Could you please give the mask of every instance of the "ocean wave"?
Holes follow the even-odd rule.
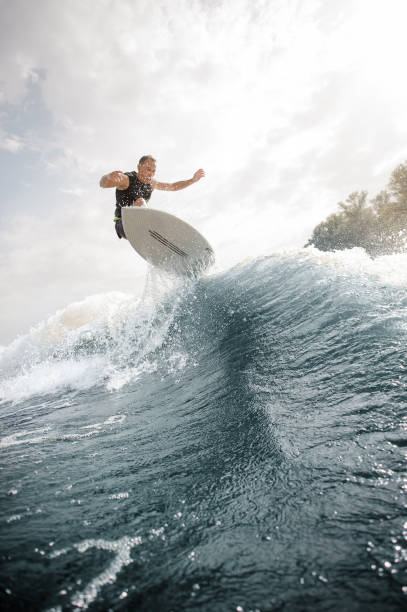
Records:
[[[99,386],[116,391],[134,382],[142,375],[159,370],[175,373],[196,360],[198,355],[211,350],[210,339],[222,337],[222,328],[234,326],[238,335],[250,324],[251,332],[260,339],[271,325],[276,332],[276,341],[280,342],[288,328],[314,337],[328,326],[337,331],[356,322],[362,332],[368,325],[405,330],[407,301],[402,290],[407,286],[407,255],[384,256],[373,260],[361,249],[324,254],[313,247],[246,260],[233,267],[185,284],[178,283],[152,270],[148,274],[142,299],[135,299],[132,295],[115,292],[92,296],[69,305],[33,328],[0,351],[0,397],[2,401],[20,401],[33,396],[60,393],[65,390],[79,391]]]
[[[349,610],[356,601],[399,610],[405,603],[406,548],[405,497],[407,300],[400,257],[370,260],[362,250],[326,254],[310,249],[251,259],[184,285],[174,285],[152,274],[140,301],[124,294],[97,296],[67,307],[2,351],[2,397],[12,403],[1,405],[3,431],[0,447],[5,458],[3,507],[4,555],[14,551],[8,562],[9,602],[33,600],[38,609],[119,608],[141,610],[212,609],[214,602],[223,609],[266,609],[273,600],[278,608],[318,604],[317,609],[334,608],[339,598]],[[40,331],[59,330],[40,343]]]

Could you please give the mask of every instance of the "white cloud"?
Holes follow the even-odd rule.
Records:
[[[12,153],[16,153],[20,151],[25,147],[19,136],[12,134],[7,134],[0,128],[0,149],[8,151]]]
[[[118,168],[129,171],[146,151],[158,157],[158,178],[167,181],[188,178],[198,167],[204,167],[208,176],[197,185],[177,194],[154,193],[153,206],[170,210],[199,227],[215,245],[224,261],[258,251],[303,244],[318,221],[334,209],[337,202],[355,189],[380,190],[394,166],[407,158],[406,82],[403,76],[407,45],[403,30],[407,8],[404,0],[343,0],[340,4],[308,0],[302,3],[288,0],[184,0],[69,2],[15,0],[2,6],[0,95],[2,131],[0,147],[11,155],[17,177],[31,186],[17,204],[7,198],[3,217],[9,219],[3,249],[9,266],[4,274],[10,292],[5,307],[12,319],[14,307],[29,290],[43,297],[45,310],[102,290],[124,289],[136,268],[142,276],[144,264],[115,238],[111,222],[114,192],[98,188],[100,174]],[[56,184],[48,209],[44,219],[44,184]],[[26,167],[35,168],[28,180]],[[226,225],[234,235],[222,234]]]
[[[81,197],[84,196],[84,190],[80,188],[72,188],[74,189],[66,188],[60,188],[59,190],[60,192],[65,194],[70,195],[77,197]]]
[[[13,136],[11,135],[10,137],[6,137],[0,141],[0,148],[4,149],[13,153],[15,153],[19,151],[23,148],[23,145],[19,137]]]

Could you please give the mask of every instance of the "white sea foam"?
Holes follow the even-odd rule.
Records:
[[[36,364],[24,371],[0,383],[0,396],[7,400],[18,401],[34,395],[43,395],[51,392],[57,393],[68,388],[74,388],[78,390],[84,390],[92,387],[103,381],[106,362],[101,356],[92,358],[75,360],[69,359],[62,361],[54,361],[49,360]]]
[[[15,446],[27,444],[35,444],[44,442],[48,438],[51,427],[45,427],[45,428],[23,431],[4,437],[0,439],[0,448],[6,448],[11,446]]]
[[[36,395],[56,394],[68,390],[84,390],[103,384],[108,390],[115,391],[140,377],[144,372],[154,370],[156,366],[149,358],[150,353],[160,346],[165,337],[177,304],[177,299],[161,312],[163,298],[174,286],[173,281],[164,281],[152,271],[148,276],[142,300],[136,300],[130,295],[115,293],[92,296],[69,305],[33,328],[24,336],[18,338],[0,352],[0,401],[20,401]]]
[[[190,286],[171,280],[155,271],[149,270],[142,298],[136,299],[130,295],[117,292],[93,296],[67,306],[0,351],[0,402],[9,401],[17,402],[35,396],[54,395],[67,390],[86,390],[100,385],[114,392],[135,381],[145,374],[157,370],[158,365],[153,353],[165,340],[175,312]],[[362,248],[335,252],[321,252],[313,247],[283,252],[269,256],[275,261],[291,259],[300,264],[306,262],[332,272],[332,275],[350,277],[357,282],[377,283],[385,287],[407,287],[407,254],[390,255],[371,259]],[[188,361],[188,356],[176,349],[167,362],[168,370],[175,374],[183,369]],[[240,269],[251,262],[246,260],[239,265]],[[229,273],[223,270],[222,275]]]
[[[109,375],[109,379],[106,383],[106,387],[108,391],[117,391],[129,383],[138,380],[143,373],[152,372],[156,370],[157,366],[155,361],[150,362],[146,360],[142,363],[134,367],[127,367],[124,369],[112,369]]]
[[[86,553],[92,549],[101,550],[111,553],[113,557],[108,567],[96,576],[81,590],[73,594],[71,598],[71,604],[75,607],[82,609],[86,609],[94,602],[105,585],[115,583],[117,577],[124,567],[134,562],[131,553],[134,548],[143,545],[144,541],[142,537],[138,536],[125,536],[117,540],[107,540],[102,538],[94,539],[89,539],[74,544],[70,547],[52,551],[49,555],[50,560],[55,559],[75,551],[81,554]],[[160,539],[165,541],[165,526],[157,529],[151,529],[148,536],[148,540]],[[109,499],[127,499],[129,494],[127,492],[109,496]],[[65,595],[68,593],[64,590],[61,594]],[[125,598],[125,591],[120,597]],[[195,556],[195,551],[190,555]]]
[[[407,285],[407,252],[398,254],[386,255],[374,258],[370,257],[364,249],[358,248],[328,252],[321,251],[314,247],[294,249],[287,249],[274,253],[246,257],[232,267],[242,268],[254,262],[270,258],[277,259],[289,259],[300,262],[309,262],[336,272],[362,279],[369,278],[373,281],[377,281],[384,285],[398,287]],[[212,275],[220,274],[227,274],[229,267],[222,267],[220,262],[216,270],[212,270]]]
[[[0,438],[0,449],[14,446],[40,444],[59,439],[64,440],[75,440],[87,438],[101,434],[106,431],[121,425],[125,419],[125,415],[120,414],[111,416],[104,421],[83,426],[77,430],[70,432],[58,432],[58,430],[49,426],[40,429],[26,430],[7,436]]]
[[[110,495],[109,498],[111,500],[118,500],[125,499],[129,498],[129,493],[127,492],[120,492],[122,493],[118,493]]]
[[[373,259],[361,248],[355,248],[341,251],[329,252],[323,252],[313,247],[309,247],[305,249],[293,250],[282,253],[281,255],[292,257],[301,261],[309,261],[318,265],[330,268],[340,273],[348,274],[357,277],[365,278],[368,277],[385,285],[398,287],[401,286],[407,286],[407,253],[388,255],[378,257]]]
[[[126,566],[132,563],[131,550],[142,543],[141,537],[131,537],[125,536],[116,541],[109,541],[102,539],[90,539],[74,545],[74,548],[80,553],[85,553],[91,549],[103,550],[110,552],[114,555],[112,561],[108,567],[87,584],[83,590],[76,593],[72,596],[71,601],[72,605],[82,609],[86,609],[94,602],[103,586],[114,583],[119,572]],[[55,558],[68,553],[70,549],[64,549],[60,551],[54,551],[49,558]]]

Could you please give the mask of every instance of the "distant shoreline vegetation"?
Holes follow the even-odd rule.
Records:
[[[314,228],[312,235],[305,246],[314,246],[322,251],[329,251],[349,249],[356,247],[362,247],[372,257],[389,254],[407,252],[407,161],[393,171],[386,189],[382,191],[367,203],[368,191],[352,192],[345,201],[338,203],[340,211],[329,216]]]

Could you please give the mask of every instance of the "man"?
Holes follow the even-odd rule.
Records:
[[[185,188],[201,179],[205,174],[202,169],[196,171],[191,179],[172,183],[163,183],[154,179],[156,168],[156,160],[150,155],[146,155],[140,158],[137,171],[123,173],[122,171],[115,171],[103,176],[100,180],[100,186],[103,188],[109,188],[116,187],[115,229],[119,238],[126,238],[122,224],[121,213],[122,206],[143,206],[149,200],[154,189],[166,191],[177,191]]]

